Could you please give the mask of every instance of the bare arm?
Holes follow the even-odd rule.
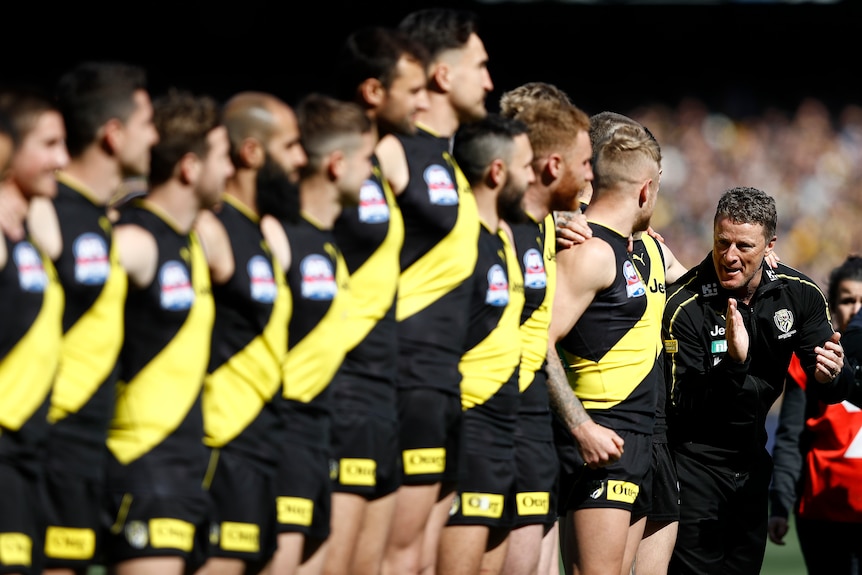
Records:
[[[119,253],[120,262],[128,275],[130,284],[138,288],[143,288],[151,284],[155,277],[158,259],[158,249],[156,241],[152,234],[140,226],[133,224],[124,224],[114,228],[113,236]]]
[[[214,284],[222,285],[228,282],[235,272],[235,262],[229,236],[223,224],[211,210],[202,210],[196,219],[194,227],[199,237],[209,265],[211,280]]]
[[[44,253],[53,261],[57,261],[62,252],[63,242],[56,210],[52,201],[48,198],[38,197],[31,200],[28,212],[27,223],[30,234],[33,240]]]
[[[615,258],[612,249],[603,241],[590,239],[557,254],[557,283],[549,331],[548,368],[548,389],[552,408],[565,423],[578,444],[579,451],[586,464],[592,467],[603,466],[619,459],[623,450],[623,440],[614,430],[597,425],[589,416],[569,384],[561,361],[556,351],[556,345],[573,327],[599,291],[611,285],[615,278],[616,270]]]
[[[287,236],[283,227],[277,219],[270,215],[264,215],[261,220],[260,224],[262,233],[266,242],[283,271],[287,271],[290,267],[291,263],[291,252],[289,242]]]
[[[375,149],[375,154],[378,160],[382,172],[389,184],[394,194],[399,195],[405,190],[409,181],[409,170],[405,153],[403,147],[396,137],[390,134],[383,137],[378,143]]]

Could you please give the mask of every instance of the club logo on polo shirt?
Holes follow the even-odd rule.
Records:
[[[301,296],[306,299],[321,301],[334,299],[338,289],[336,284],[332,262],[327,258],[319,254],[312,254],[305,257],[300,263],[301,283]]]
[[[48,279],[39,253],[33,245],[25,241],[15,245],[13,253],[13,257],[18,271],[20,289],[26,292],[40,293],[44,291],[47,285]]]
[[[524,283],[526,288],[531,289],[544,289],[547,285],[547,276],[542,255],[536,248],[529,248],[523,256],[524,270]]]
[[[775,312],[773,319],[775,324],[782,333],[777,339],[786,339],[796,333],[796,329],[792,329],[794,322],[794,317],[792,312],[785,308]]]
[[[158,275],[161,294],[160,301],[162,308],[173,311],[178,311],[190,309],[196,297],[191,283],[189,271],[183,263],[175,260],[171,260],[164,263],[161,267]]]
[[[359,220],[364,223],[382,223],[388,221],[390,217],[389,207],[384,194],[378,182],[372,179],[368,179],[363,184],[360,190],[358,211],[359,213]]]
[[[247,267],[250,283],[250,295],[253,300],[263,303],[272,303],[276,300],[277,289],[271,264],[267,259],[260,255],[254,255],[248,262]]]
[[[110,264],[107,243],[103,237],[94,233],[85,233],[76,238],[73,244],[74,269],[75,279],[78,283],[86,285],[101,285],[106,282],[110,272]]]
[[[448,171],[443,167],[437,164],[432,164],[425,169],[423,176],[427,186],[430,202],[435,205],[440,205],[449,206],[458,204],[458,197],[457,190]]]

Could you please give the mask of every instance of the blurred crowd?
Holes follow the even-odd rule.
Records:
[[[757,116],[736,119],[711,110],[700,100],[685,99],[676,106],[653,104],[632,111],[630,115],[648,127],[661,143],[663,155],[663,175],[657,208],[652,223],[683,264],[693,267],[711,248],[714,204],[723,190],[739,185],[751,186],[764,190],[775,198],[778,206],[778,240],[776,249],[783,262],[807,274],[822,287],[826,287],[829,271],[844,260],[848,254],[862,251],[862,139],[862,106],[850,104],[833,114],[822,101],[811,98],[801,102],[797,109],[789,112],[773,109]]]

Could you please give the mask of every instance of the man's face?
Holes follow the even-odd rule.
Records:
[[[720,284],[724,289],[734,292],[745,292],[759,284],[760,271],[767,249],[771,250],[775,243],[776,237],[767,242],[762,224],[735,223],[728,217],[721,217],[716,222],[714,228],[713,261]]]
[[[498,203],[501,207],[501,215],[509,213],[517,213],[522,210],[522,204],[524,195],[529,186],[535,181],[535,175],[532,167],[533,159],[533,151],[527,134],[520,134],[514,138],[514,148],[511,161],[508,167],[507,179],[499,195]]]
[[[427,87],[427,77],[424,69],[420,63],[402,56],[398,61],[395,78],[387,90],[383,102],[377,111],[376,120],[380,126],[382,132],[392,132],[406,134],[414,134],[416,130],[415,123],[419,112],[427,110],[429,106]]]
[[[831,302],[834,309],[833,318],[836,328],[839,332],[843,332],[847,327],[850,321],[862,307],[862,281],[858,281],[847,279],[840,281],[838,286],[836,302]]]
[[[266,144],[266,152],[283,170],[291,182],[296,183],[299,178],[299,169],[307,164],[307,156],[300,142],[300,132],[295,114],[288,106],[278,104],[273,107],[272,111],[274,118],[274,128],[272,136]]]
[[[206,155],[201,159],[201,174],[197,185],[197,189],[202,208],[210,208],[218,204],[221,199],[225,186],[226,180],[234,174],[234,168],[229,155],[229,141],[226,127],[220,126],[212,130],[207,137],[208,146]]]
[[[342,161],[344,165],[337,183],[341,194],[341,203],[345,206],[355,206],[359,204],[360,198],[360,193],[363,183],[371,176],[372,170],[371,158],[375,144],[374,137],[371,132],[366,132],[359,137],[361,141],[359,146],[352,147],[350,151],[344,154]]]
[[[69,159],[65,143],[65,129],[62,117],[57,111],[45,111],[35,120],[33,127],[24,137],[19,147],[13,154],[9,167],[9,173],[26,197],[42,196],[47,197],[55,197],[57,190],[55,172],[65,167]]]
[[[578,210],[581,197],[593,180],[593,174],[591,162],[592,148],[588,133],[584,131],[579,131],[576,136],[573,143],[568,147],[563,155],[562,173],[552,195],[550,209],[556,211]]]
[[[472,34],[463,48],[450,51],[450,54],[444,56],[450,64],[451,72],[451,102],[457,113],[461,122],[469,122],[484,118],[487,114],[485,103],[486,96],[494,87],[487,67],[488,55],[482,41],[476,34]]]
[[[153,107],[149,96],[145,90],[137,90],[133,97],[135,108],[123,126],[123,136],[117,153],[120,163],[124,178],[149,175],[150,163],[150,149],[158,142],[159,136],[153,121]]]

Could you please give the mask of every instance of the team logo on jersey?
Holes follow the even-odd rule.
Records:
[[[526,288],[535,289],[544,289],[547,284],[547,277],[542,254],[536,248],[529,248],[523,256],[524,270],[524,280]]]
[[[277,289],[271,264],[267,259],[260,255],[255,255],[248,261],[247,268],[250,281],[251,298],[256,301],[264,303],[272,303],[276,300]]]
[[[360,190],[359,205],[359,220],[364,223],[380,223],[388,221],[390,217],[389,207],[384,194],[378,182],[369,178],[363,184]]]
[[[436,164],[432,164],[425,169],[423,176],[427,185],[430,202],[435,205],[454,205],[458,204],[458,197],[457,190],[452,180],[448,171],[443,167]]]
[[[107,243],[103,237],[94,233],[85,233],[76,238],[73,244],[74,270],[76,282],[86,285],[101,285],[106,282],[110,272],[110,264]]]
[[[164,263],[161,267],[158,275],[161,292],[160,299],[162,308],[173,311],[188,310],[192,305],[195,298],[194,290],[191,283],[189,271],[184,264],[175,260],[171,260]]]
[[[332,262],[327,258],[318,254],[312,254],[305,257],[300,264],[301,282],[301,296],[306,299],[317,300],[333,300],[338,289],[336,284]]]
[[[499,307],[507,305],[509,301],[508,278],[502,266],[498,264],[494,264],[489,270],[487,275],[488,281],[488,289],[486,295],[485,303],[492,306]]]
[[[626,289],[627,297],[631,298],[644,296],[646,292],[644,285],[636,271],[634,266],[631,261],[627,260],[623,263],[623,267],[622,269],[626,284]]]
[[[16,265],[18,269],[20,287],[23,291],[38,293],[44,292],[48,282],[48,278],[39,253],[33,245],[26,241],[16,244],[14,249],[13,256]]]
[[[714,283],[708,283],[710,284],[705,284],[701,286],[703,297],[713,297],[718,295],[718,284]]]
[[[148,529],[145,523],[141,521],[130,521],[125,527],[124,532],[126,540],[132,548],[138,549],[142,549],[147,546],[149,539]]]
[[[606,489],[605,480],[596,480],[592,482],[591,490],[589,493],[589,497],[595,500],[601,498],[605,492]]]
[[[796,330],[791,331],[794,322],[794,318],[792,312],[786,308],[775,312],[773,319],[775,324],[782,333],[779,339],[784,339],[795,333]]]

